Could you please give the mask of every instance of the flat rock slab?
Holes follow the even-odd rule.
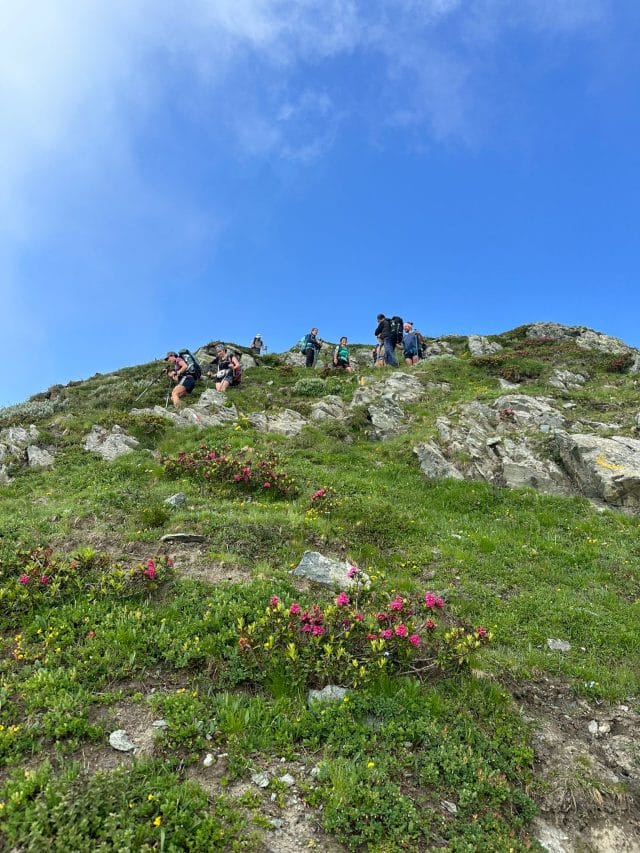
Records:
[[[136,744],[130,739],[126,730],[121,729],[112,732],[109,736],[109,743],[113,749],[123,752],[127,752],[132,751],[136,748]]]
[[[84,449],[97,455],[108,461],[112,461],[120,456],[138,449],[140,445],[137,439],[127,434],[125,430],[118,425],[114,425],[110,431],[98,425],[94,425],[84,441]]]
[[[188,533],[172,533],[163,535],[160,540],[163,543],[203,543],[207,541],[206,536],[198,534]]]

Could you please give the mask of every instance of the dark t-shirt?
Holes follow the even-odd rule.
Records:
[[[374,333],[376,337],[380,336],[384,339],[391,337],[390,319],[385,317],[384,319],[380,321]]]

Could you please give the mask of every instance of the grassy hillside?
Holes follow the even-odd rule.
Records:
[[[498,377],[521,381],[519,391],[573,404],[572,417],[617,425],[633,435],[640,381],[612,357],[564,341],[530,341],[516,330],[496,338],[506,349],[494,355],[470,358],[464,337],[446,339],[456,357],[428,360],[411,369],[428,388],[427,399],[407,406],[409,429],[385,442],[370,441],[364,408],[354,409],[347,420],[309,425],[293,439],[256,431],[245,416],[231,427],[177,429],[160,416],[129,413],[134,406],[166,405],[163,379],[145,388],[161,369],[157,362],[94,377],[0,411],[0,428],[34,423],[57,461],[48,471],[11,464],[12,483],[0,487],[0,846],[18,850],[275,850],[295,805],[310,816],[298,830],[302,845],[328,850],[535,850],[531,824],[545,791],[534,761],[533,731],[513,700],[531,685],[558,684],[579,702],[624,703],[637,710],[640,680],[640,523],[638,518],[595,508],[586,500],[499,489],[480,482],[425,479],[411,448],[434,435],[436,418],[463,401],[492,401],[503,394]],[[311,373],[270,355],[227,395],[242,415],[291,408],[307,416],[312,402],[330,393],[350,401],[359,385],[382,374],[363,364],[355,375]],[[372,588],[351,593],[349,605],[336,604],[336,593],[295,580],[290,573],[306,549],[351,562],[372,577]],[[274,453],[284,492],[234,479],[232,467],[186,469],[175,460],[201,456],[201,445],[254,466]],[[356,611],[369,632],[398,595],[407,626],[432,616],[436,627],[420,631],[420,646],[401,645],[397,636],[376,646],[360,632]],[[109,464],[82,449],[83,439],[93,424],[121,426],[141,441],[141,448]],[[292,634],[290,605],[322,607],[327,632],[309,639]],[[119,727],[147,739],[135,758],[108,747],[108,734]],[[331,682],[352,688],[339,703],[307,703],[307,690]],[[557,390],[546,381],[557,366],[589,377],[578,391]],[[639,796],[625,783],[593,784],[571,778],[567,786],[594,787],[609,801]],[[202,545],[162,545],[159,537],[178,530],[205,536]],[[548,649],[549,637],[571,643],[565,653]],[[163,501],[178,491],[187,501],[176,510]],[[268,787],[251,783],[251,774],[267,772]],[[427,591],[444,603],[424,610]],[[191,402],[208,386],[200,381]]]

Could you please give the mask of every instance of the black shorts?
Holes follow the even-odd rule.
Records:
[[[192,391],[196,383],[196,379],[190,374],[185,374],[181,379],[178,384],[182,385],[186,389],[187,393]]]

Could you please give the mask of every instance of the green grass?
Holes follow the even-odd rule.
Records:
[[[530,735],[501,685],[543,676],[562,679],[580,695],[633,703],[640,692],[640,521],[636,518],[596,510],[584,500],[497,489],[482,483],[424,480],[411,448],[434,435],[436,417],[474,399],[490,403],[502,394],[494,373],[504,365],[537,367],[522,390],[573,403],[571,418],[622,424],[630,434],[637,409],[638,378],[606,372],[606,358],[568,344],[526,341],[516,331],[498,339],[508,347],[501,359],[469,359],[464,338],[449,340],[459,358],[422,363],[415,373],[428,386],[426,402],[404,407],[411,416],[410,430],[383,444],[366,439],[362,411],[345,423],[310,426],[294,439],[263,435],[248,426],[175,430],[159,418],[129,414],[135,398],[158,372],[157,362],[62,388],[52,405],[42,400],[0,414],[0,425],[35,422],[58,454],[52,471],[13,470],[14,482],[0,488],[0,589],[17,590],[22,551],[49,544],[68,555],[98,537],[130,565],[129,548],[157,553],[161,534],[185,529],[207,536],[205,559],[238,564],[253,578],[243,585],[211,585],[178,578],[150,594],[140,590],[125,599],[117,590],[45,599],[27,611],[4,609],[0,623],[0,845],[22,849],[260,849],[255,833],[261,806],[221,794],[211,801],[183,772],[213,746],[229,754],[225,785],[247,777],[248,768],[285,759],[321,768],[317,778],[302,774],[299,789],[325,829],[351,849],[526,849],[535,792]],[[306,684],[291,681],[277,662],[258,681],[238,648],[238,619],[255,620],[273,594],[312,602],[323,594],[295,592],[289,572],[306,548],[349,560],[382,577],[389,593],[438,592],[453,620],[491,628],[495,639],[471,661],[489,677],[478,681],[467,671],[423,683],[389,676],[358,687],[344,704],[307,707]],[[169,479],[160,460],[201,444],[279,452],[299,492],[280,500],[185,476]],[[271,361],[270,366],[247,371],[241,388],[228,395],[242,413],[291,407],[304,413],[317,396],[334,393],[349,401],[358,386],[356,376],[315,375]],[[136,702],[170,723],[156,744],[157,760],[137,763],[131,770],[88,775],[73,762],[78,748],[105,745],[116,702]],[[138,437],[143,448],[110,464],[86,454],[78,445],[93,423],[120,424]],[[544,382],[557,365],[589,375],[580,391],[560,392]],[[334,489],[337,503],[327,515],[309,514],[311,493],[324,486]],[[137,406],[164,405],[166,391],[160,382],[151,385]],[[187,496],[184,508],[167,510],[163,499],[179,490]],[[569,653],[549,651],[548,637],[570,641]],[[456,815],[442,810],[443,799],[457,803]],[[382,374],[366,368],[359,374],[377,380]]]

